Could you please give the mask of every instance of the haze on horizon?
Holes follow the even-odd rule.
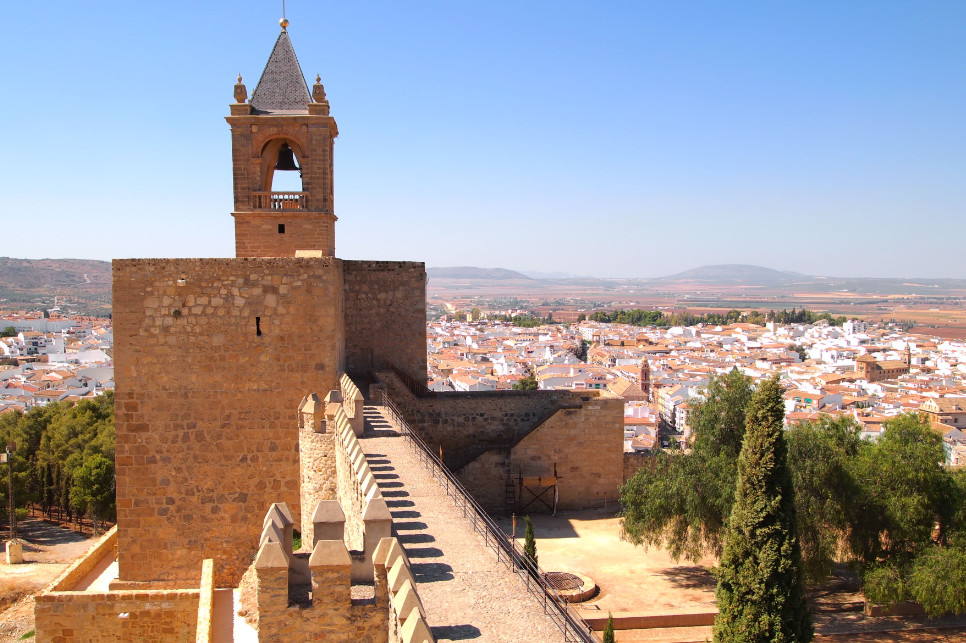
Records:
[[[341,132],[336,144],[337,256],[418,260],[430,266],[481,266],[608,277],[658,277],[709,264],[750,264],[807,274],[859,277],[966,277],[962,251],[966,226],[966,4],[873,2],[776,4],[561,2],[461,4],[438,2],[345,4],[287,1],[291,37],[306,77],[320,73]],[[26,258],[63,257],[233,256],[230,143],[225,117],[239,70],[251,94],[277,35],[281,2],[80,4],[56,0],[42,9],[23,3],[5,6],[0,52],[5,60],[6,150],[2,163],[7,255]]]

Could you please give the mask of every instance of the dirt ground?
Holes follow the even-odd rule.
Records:
[[[63,527],[35,518],[29,518],[18,525],[18,535],[24,542],[24,564],[7,565],[5,556],[0,557],[0,643],[21,640],[20,637],[33,630],[33,595],[60,574],[66,566],[89,549],[93,544],[92,535],[87,532],[81,533],[69,527]]]
[[[614,616],[680,613],[706,613],[715,611],[715,581],[708,570],[716,561],[710,558],[694,563],[673,560],[666,551],[656,548],[644,549],[620,540],[620,519],[613,508],[559,513],[557,517],[546,515],[532,515],[539,563],[545,571],[568,571],[590,576],[600,588],[599,596],[578,606],[589,617],[611,612]],[[864,600],[857,577],[843,566],[825,584],[808,590],[818,641],[841,643],[966,641],[966,617],[938,619],[867,617],[863,614]],[[617,632],[618,642],[655,641],[711,640],[711,627],[665,630],[630,630]],[[516,535],[522,546],[524,522],[518,517]],[[501,526],[510,532],[511,520],[500,520]]]
[[[590,576],[601,589],[596,598],[581,604],[583,610],[617,613],[626,612],[637,614],[664,614],[675,611],[703,612],[715,610],[715,581],[707,570],[715,561],[711,559],[703,560],[699,566],[685,561],[676,562],[663,550],[652,548],[647,550],[619,540],[620,522],[613,509],[561,513],[556,517],[545,515],[532,515],[540,567],[548,571],[570,571]],[[518,518],[516,534],[521,543],[525,524]]]

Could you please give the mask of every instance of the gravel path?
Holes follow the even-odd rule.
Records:
[[[366,434],[361,441],[361,445],[393,516],[393,532],[407,552],[419,595],[427,611],[427,621],[437,641],[536,642],[563,642],[563,635],[524,588],[520,579],[497,560],[493,551],[485,546],[481,537],[468,526],[461,512],[419,461],[404,438],[400,436],[383,416],[379,407],[366,406]]]

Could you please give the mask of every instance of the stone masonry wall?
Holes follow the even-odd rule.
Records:
[[[437,452],[442,446],[444,462],[453,470],[460,469],[489,449],[510,447],[535,428],[541,422],[561,407],[579,407],[582,403],[582,394],[566,391],[504,391],[489,393],[439,393],[432,397],[420,398],[413,396],[397,377],[388,374],[383,378],[389,395],[406,419],[420,434],[430,448]]]
[[[382,496],[367,460],[343,410],[340,408],[336,416],[335,439],[334,447],[338,485],[338,499],[345,516],[345,525],[344,538],[347,548],[352,551],[362,551],[365,546],[365,517],[369,503]]]
[[[502,512],[507,509],[506,465],[509,459],[514,510],[529,504],[526,513],[549,511],[540,501],[530,502],[534,496],[530,491],[520,488],[519,477],[552,477],[555,464],[558,477],[558,508],[571,509],[600,506],[617,498],[619,485],[623,482],[623,401],[615,399],[590,398],[579,408],[560,409],[511,448],[489,450],[458,471],[459,479],[487,511]],[[542,498],[552,504],[552,492],[548,492]]]
[[[654,466],[655,461],[655,457],[650,454],[638,452],[627,452],[623,454],[623,482],[625,482],[634,476],[639,469],[646,467],[650,468]]]
[[[195,641],[199,601],[199,590],[168,590],[164,591],[113,592],[107,593],[69,593],[38,596],[35,603],[36,641],[56,641],[64,643],[115,643],[119,641],[137,641],[167,643],[173,641]]]
[[[334,443],[335,432],[334,427],[327,426],[323,410],[319,408],[313,420],[314,426],[306,424],[299,428],[299,454],[301,462],[301,518],[300,529],[303,542],[311,546],[314,535],[312,515],[318,503],[324,500],[334,500],[338,497]]]
[[[344,261],[346,350],[346,370],[382,369],[391,363],[419,381],[425,382],[427,373],[426,338],[426,276],[424,263],[412,262]]]
[[[506,467],[510,454],[510,449],[492,449],[485,452],[461,469],[457,474],[460,481],[478,503],[484,507],[488,512],[502,514],[507,508],[506,481]],[[515,484],[515,472],[511,470],[511,481]]]
[[[235,240],[237,257],[294,257],[297,250],[321,250],[327,256],[335,256],[334,217],[324,213],[308,214],[297,211],[287,214],[282,210],[271,214],[251,213],[235,213]],[[279,233],[279,224],[284,225],[284,233]]]
[[[342,265],[338,259],[278,258],[274,259],[228,259],[114,260],[113,291],[115,346],[119,571],[121,581],[175,580],[195,577],[202,558],[214,558],[216,586],[236,585],[255,551],[260,525],[254,518],[273,502],[287,502],[299,520],[299,463],[296,409],[305,393],[335,389],[343,366],[343,334]]]
[[[199,589],[92,592],[85,591],[77,585],[109,556],[113,559],[117,538],[116,526],[106,534],[83,556],[75,561],[35,597],[34,609],[36,640],[86,643],[106,641],[195,641],[201,594]],[[211,561],[203,561],[201,585],[210,579]]]
[[[601,506],[617,499],[623,471],[623,399],[588,399],[580,409],[562,409],[521,440],[511,451],[511,468],[514,474],[520,472],[525,477],[552,475],[555,464],[558,477],[559,509],[572,509]],[[527,502],[529,498],[525,490],[522,502]]]

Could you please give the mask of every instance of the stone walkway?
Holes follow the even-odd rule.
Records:
[[[481,537],[468,526],[462,514],[413,453],[405,438],[398,434],[381,413],[381,407],[365,406],[366,432],[360,443],[393,516],[393,534],[403,546],[409,558],[418,593],[427,612],[427,621],[437,641],[536,642],[563,642],[563,635],[526,590],[518,577],[497,561],[493,550],[486,547]]]

